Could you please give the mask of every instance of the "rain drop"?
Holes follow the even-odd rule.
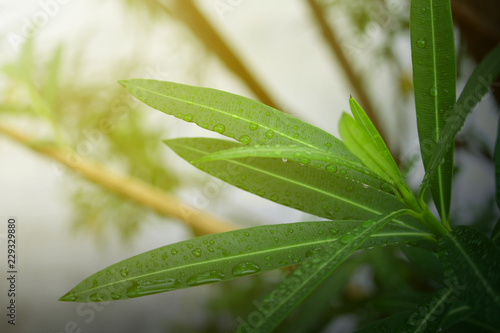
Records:
[[[270,130],[268,130],[266,134],[266,136],[268,139],[272,139],[274,136],[274,131]]]
[[[424,47],[425,49],[426,43],[426,39],[424,38],[419,38],[416,42],[416,43],[418,47],[423,49]]]
[[[259,126],[257,124],[253,123],[250,125],[250,130],[256,130]]]
[[[338,234],[339,230],[336,228],[329,228],[329,232],[334,235]]]
[[[239,138],[239,140],[240,142],[246,145],[247,145],[251,142],[251,138],[247,135],[244,135]]]
[[[342,175],[346,175],[347,171],[346,169],[341,169],[340,172]]]
[[[192,253],[194,256],[199,257],[201,256],[202,252],[203,251],[199,248],[197,248],[193,250]]]
[[[345,189],[349,192],[353,191],[354,187],[353,189],[353,186],[349,186]]]
[[[222,281],[224,279],[225,275],[218,271],[212,270],[214,271],[209,271],[192,277],[188,279],[187,278],[186,284],[190,286],[194,286],[204,284],[218,282]]]
[[[346,245],[351,242],[354,238],[355,237],[350,234],[345,234],[340,240],[342,244]]]
[[[278,201],[279,197],[277,195],[273,194],[274,195],[271,195],[270,199],[275,202]]]
[[[121,294],[120,293],[112,292],[114,293],[110,293],[112,294],[110,295],[113,300],[119,300],[121,298]]]
[[[337,166],[336,166],[332,164],[328,164],[326,167],[326,170],[331,173],[335,173],[337,170]]]
[[[436,96],[438,95],[438,88],[435,86],[433,87],[429,90],[430,95],[435,97]]]
[[[306,252],[306,257],[310,257],[320,252],[321,250],[321,248],[313,248],[315,249],[311,249]]]
[[[251,274],[256,273],[260,271],[260,267],[257,265],[251,262],[244,262],[235,266],[232,270],[233,275],[238,276],[242,276]]]
[[[225,130],[225,126],[221,124],[216,124],[213,129],[215,132],[220,133],[222,134]]]
[[[128,276],[128,272],[129,273],[127,269],[122,269],[121,271],[120,269],[120,274],[123,278],[124,277]]]
[[[194,117],[190,114],[185,114],[187,115],[184,115],[183,119],[188,122],[191,122],[193,118]]]
[[[208,251],[213,252],[214,252],[214,250],[212,246],[209,246],[207,247]]]
[[[175,249],[172,249],[171,251],[172,255],[174,255],[178,253],[179,252]]]
[[[68,294],[70,295],[66,295],[61,298],[63,300],[68,301],[72,301],[72,302],[77,300],[77,296],[73,294]]]
[[[293,136],[293,138],[298,138],[299,136],[298,132],[297,134],[296,132]]]

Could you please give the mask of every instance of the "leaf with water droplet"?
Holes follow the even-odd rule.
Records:
[[[255,323],[252,328],[256,331],[263,332],[270,332],[299,304],[333,272],[349,255],[355,251],[367,240],[375,233],[387,224],[390,220],[405,212],[399,211],[380,218],[374,224],[368,228],[360,228],[358,232],[353,232],[349,241],[343,242],[335,242],[324,248],[315,255],[311,256],[311,260],[307,261],[295,271],[292,275],[285,279],[277,290],[268,296],[263,302],[273,301],[273,311],[267,311],[261,315],[263,318]]]
[[[410,11],[410,27],[414,91],[420,149],[425,170],[429,172],[430,161],[437,144],[441,138],[443,129],[447,122],[456,99],[456,65],[453,21],[449,1],[412,0]],[[445,163],[439,166],[438,174],[433,177],[431,183],[431,190],[432,196],[444,224],[448,224],[448,217],[451,198],[451,190],[453,167],[453,150],[449,149],[445,156]],[[438,93],[447,89],[448,94]],[[429,10],[422,11],[422,7]]]
[[[313,248],[332,246],[342,234],[357,229],[363,221],[321,221],[319,222],[306,222],[261,226],[218,234],[204,236],[158,248],[124,260],[108,267],[94,274],[81,282],[60,299],[63,301],[92,302],[97,296],[104,301],[137,297],[172,290],[184,288],[204,283],[229,280],[245,275],[263,272],[289,265],[289,260],[284,264],[280,264],[284,256],[292,258],[293,263],[305,261],[307,251]],[[359,245],[363,247],[381,245],[386,241],[393,242],[410,241],[429,236],[424,233],[417,233],[411,228],[398,226],[396,231],[388,227],[372,235],[374,243]],[[174,250],[194,254],[186,256],[186,260],[179,262],[176,256],[163,256],[164,253],[169,254]],[[115,272],[127,272],[127,274],[101,274],[108,270]],[[272,241],[268,235],[272,235],[277,241]],[[331,229],[337,230],[337,234],[329,232]],[[157,253],[156,257],[151,257],[151,253]],[[298,233],[302,237],[295,237]],[[207,251],[201,250],[207,247]],[[208,273],[215,271],[219,273]]]
[[[191,86],[177,83],[143,79],[119,80],[118,82],[139,100],[160,111],[170,115],[179,113],[192,116],[187,119],[201,126],[211,121],[217,124],[212,130],[224,135],[232,132],[236,138],[247,134],[252,143],[297,145],[348,154],[355,160],[357,159],[350,154],[341,141],[330,134],[310,124],[306,123],[266,105],[245,97],[213,89]]]
[[[301,165],[299,161],[293,161],[293,148],[289,153],[292,157],[284,168],[281,158],[253,157],[244,157],[236,159],[209,161],[193,164],[198,168],[235,186],[287,206],[318,216],[331,219],[331,207],[336,207],[335,218],[340,219],[350,217],[361,220],[370,219],[384,213],[400,209],[404,207],[395,196],[388,193],[379,191],[385,183],[353,169],[342,168],[339,172],[331,173],[324,168],[318,169],[310,165]],[[182,138],[164,141],[170,148],[187,161],[199,160],[208,155],[236,148],[242,148],[241,144],[224,140],[202,138]],[[419,230],[426,230],[420,224],[409,217],[400,217],[401,224],[410,224]],[[276,148],[260,150],[259,146],[258,150],[273,155]],[[362,184],[373,184],[368,188],[364,188]],[[287,147],[279,146],[285,151]],[[290,193],[300,194],[291,196]],[[356,182],[351,179],[357,177]]]
[[[458,297],[476,310],[475,317],[481,322],[493,324],[498,324],[498,313],[500,313],[500,260],[500,249],[493,243],[491,239],[475,228],[467,226],[458,226],[450,233],[440,238],[439,243],[439,257],[445,273],[445,279]]]

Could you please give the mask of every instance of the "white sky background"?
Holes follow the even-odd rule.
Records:
[[[209,292],[209,288],[194,288],[110,304],[89,324],[75,311],[78,305],[56,302],[59,297],[84,278],[98,270],[117,261],[153,248],[184,239],[188,235],[182,226],[157,220],[147,224],[130,247],[125,248],[114,240],[105,252],[95,247],[92,239],[82,234],[75,235],[70,232],[68,201],[63,196],[62,185],[49,161],[0,136],[0,234],[6,230],[1,224],[10,216],[17,216],[19,223],[20,289],[18,319],[23,332],[34,331],[35,326],[53,332],[63,331],[67,321],[74,321],[86,332],[106,332],[111,324],[121,325],[120,332],[136,331],[131,322],[137,321],[148,322],[153,332],[162,329],[170,319],[185,317],[186,322],[203,318],[201,304],[192,300]],[[348,98],[351,91],[344,79],[341,70],[332,63],[332,59],[302,2],[286,0],[272,1],[261,0],[243,1],[221,19],[212,6],[213,1],[198,1],[205,12],[264,85],[285,109],[293,112],[300,118],[336,135],[338,120],[342,111],[348,109]],[[110,67],[120,65],[113,59],[141,59],[137,77],[146,77],[152,70],[166,80],[207,86],[250,96],[250,92],[212,57],[206,55],[203,50],[192,46],[192,39],[181,40],[188,36],[179,32],[178,26],[161,19],[156,26],[145,26],[116,1],[68,0],[39,32],[36,45],[42,59],[47,57],[60,42],[64,42],[70,54],[77,54],[85,44],[83,76],[73,79],[86,81],[103,80],[111,85],[123,77],[111,77]],[[230,207],[236,205],[262,223],[294,222],[305,218],[304,214],[266,201],[227,186],[221,194],[222,201],[228,200]],[[0,65],[17,55],[5,37],[9,32],[20,33],[24,18],[30,18],[42,9],[37,1],[0,0]],[[473,165],[459,181],[476,184],[470,195],[459,193],[456,200],[481,199],[477,194],[485,190],[492,191],[492,170]],[[152,112],[151,121],[171,126],[170,137],[213,135],[190,124]],[[487,109],[479,115],[484,134],[493,139],[496,128],[496,116]],[[189,189],[178,193],[185,202],[192,200],[193,190]],[[183,172],[187,169],[181,160],[173,158],[174,167]],[[393,91],[377,79],[376,92],[385,89],[389,94]],[[216,213],[235,215],[219,205],[212,208]],[[201,74],[197,76],[191,75],[191,62],[195,62]],[[393,119],[385,119],[390,134],[395,132]],[[171,305],[160,313],[151,310],[153,305],[167,306]],[[401,54],[409,55],[409,46],[402,41]],[[2,307],[4,303],[4,278],[0,284]],[[384,102],[379,94],[374,94],[377,106]],[[120,318],[136,318],[122,324]],[[0,325],[4,333],[5,322],[2,318]],[[192,303],[193,309],[181,308]],[[1,258],[2,274],[5,258]],[[408,135],[417,133],[412,129]]]

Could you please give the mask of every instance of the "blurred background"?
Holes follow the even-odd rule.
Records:
[[[338,136],[337,123],[342,111],[347,111],[349,94],[356,98],[378,127],[411,185],[416,189],[423,175],[416,126],[411,71],[408,0],[274,0],[116,0],[98,1],[64,0],[16,1],[0,0],[0,191],[1,247],[6,248],[6,221],[11,215],[17,218],[18,291],[16,332],[230,332],[252,309],[254,300],[258,301],[287,275],[287,269],[221,284],[204,286],[108,304],[78,304],[58,302],[58,298],[86,277],[111,264],[144,251],[199,235],[255,225],[319,219],[246,193],[202,173],[178,157],[160,142],[166,138],[217,135],[139,104],[115,82],[120,79],[143,78],[172,81],[224,90],[259,100]],[[279,329],[285,332],[350,332],[374,315],[384,315],[377,295],[397,285],[407,294],[432,288],[427,278],[415,276],[416,269],[393,247],[354,256],[343,268],[345,279],[313,313],[308,313],[306,330],[289,320]],[[498,120],[499,88],[497,84],[468,120],[456,141],[454,192],[451,221],[455,224],[474,224],[488,233],[496,219],[493,154]],[[456,33],[458,81],[457,96],[478,61],[500,41],[500,12],[495,1],[452,0]],[[174,206],[202,212],[189,221],[177,211],[156,206],[129,188],[139,188]],[[6,278],[1,279],[1,300],[6,305]],[[2,332],[13,330],[2,315]],[[6,255],[2,255],[2,276],[6,275]],[[353,265],[364,260],[375,264]]]

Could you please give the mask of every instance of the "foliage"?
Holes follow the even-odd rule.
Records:
[[[119,81],[129,92],[144,103],[165,113],[236,140],[232,141],[198,138],[168,140],[164,143],[194,166],[235,186],[270,200],[329,220],[255,227],[196,238],[156,249],[119,262],[90,276],[64,295],[60,300],[81,302],[126,299],[215,282],[230,280],[282,267],[297,265],[293,273],[249,314],[247,320],[240,319],[239,331],[270,332],[278,327],[294,309],[315,299],[322,305],[329,299],[319,294],[342,280],[341,274],[355,251],[397,243],[420,274],[429,274],[435,283],[427,293],[412,293],[413,288],[406,288],[406,293],[386,294],[386,311],[366,320],[365,327],[360,327],[358,332],[419,332],[454,331],[464,326],[487,332],[497,332],[500,304],[500,272],[497,224],[492,239],[472,227],[454,225],[449,217],[452,171],[452,144],[467,115],[489,89],[492,80],[500,74],[500,46],[496,47],[476,69],[456,103],[454,93],[456,88],[453,31],[449,1],[412,0],[410,22],[415,96],[420,144],[426,172],[419,195],[415,196],[406,184],[381,137],[359,104],[350,98],[352,117],[344,113],[339,124],[342,141],[321,130],[270,107],[247,98],[215,90],[162,81],[138,79]],[[423,198],[428,186],[441,220],[432,214]],[[391,267],[376,272],[383,279],[391,280]],[[320,311],[315,315],[302,306],[301,311],[316,319],[325,314]],[[307,320],[299,313],[291,320]],[[405,306],[393,306],[398,299]]]

